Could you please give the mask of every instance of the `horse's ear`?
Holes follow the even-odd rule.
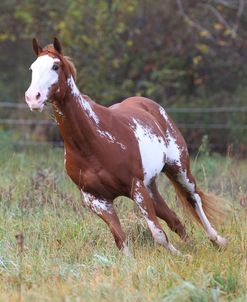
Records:
[[[36,55],[38,56],[42,50],[42,48],[38,43],[37,39],[35,38],[33,38],[32,43],[33,49]]]
[[[62,49],[60,41],[55,37],[53,41],[53,45],[55,50],[59,53],[62,54]]]

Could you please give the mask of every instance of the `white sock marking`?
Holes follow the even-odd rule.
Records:
[[[181,254],[166,238],[166,237],[163,231],[156,226],[153,221],[145,217],[149,228],[155,241],[159,244],[163,246],[169,251],[173,254]]]

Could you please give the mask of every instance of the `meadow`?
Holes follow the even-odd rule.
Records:
[[[230,213],[224,224],[217,229],[229,239],[229,244],[226,249],[217,249],[209,241],[200,227],[191,223],[191,219],[185,216],[183,210],[179,205],[172,187],[164,176],[159,177],[160,190],[166,197],[170,206],[174,209],[185,224],[190,237],[188,242],[184,243],[162,223],[169,238],[185,255],[188,254],[192,257],[179,257],[168,254],[165,249],[155,244],[143,219],[131,200],[121,197],[116,200],[116,205],[123,227],[127,233],[132,257],[128,258],[119,253],[108,229],[104,223],[81,205],[79,192],[66,175],[63,165],[63,150],[51,148],[15,148],[6,143],[0,146],[0,301],[122,301],[177,301],[181,302],[186,301],[247,301],[247,214],[246,181],[247,161],[235,159],[229,155],[225,157],[203,151],[192,160],[192,169],[201,187],[219,194],[229,201],[231,205]]]

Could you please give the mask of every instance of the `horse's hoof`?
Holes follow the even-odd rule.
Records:
[[[167,250],[173,255],[182,256],[183,254],[178,250],[170,243],[169,243],[167,247]]]
[[[130,249],[129,251],[129,246],[126,244],[124,244],[124,245],[121,251],[122,251],[123,255],[130,258],[131,256]]]
[[[223,248],[227,246],[228,240],[225,238],[218,235],[217,235],[215,239],[211,239],[211,242],[218,247]]]

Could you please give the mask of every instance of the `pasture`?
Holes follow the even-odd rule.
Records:
[[[190,238],[188,242],[184,243],[162,223],[170,241],[184,253],[192,257],[180,257],[169,255],[164,248],[155,244],[144,221],[132,201],[120,197],[115,203],[123,226],[127,233],[132,256],[128,258],[119,253],[108,229],[104,222],[81,206],[79,192],[66,175],[63,165],[63,149],[41,148],[18,150],[2,139],[0,160],[0,301],[182,301],[247,301],[247,223],[246,216],[247,212],[246,189],[246,178],[247,162],[228,157],[203,152],[192,161],[192,169],[201,187],[222,195],[231,202],[230,216],[218,230],[229,239],[229,244],[225,250],[218,250],[209,242],[201,228],[191,223],[177,203],[174,191],[165,177],[161,176],[159,180],[163,185],[159,188],[167,198],[169,205],[175,210],[186,225]]]

